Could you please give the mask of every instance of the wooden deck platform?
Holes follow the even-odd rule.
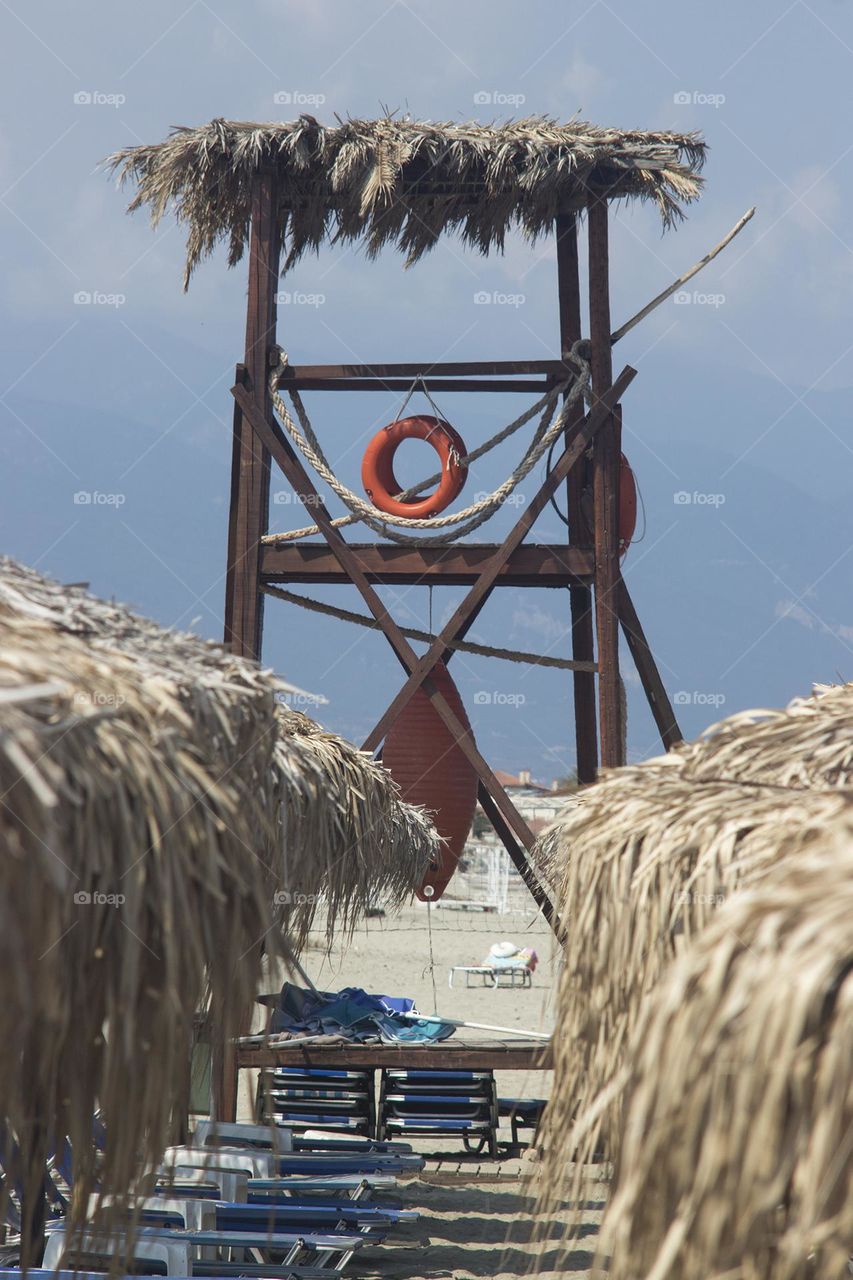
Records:
[[[550,1042],[509,1037],[505,1039],[460,1040],[453,1038],[443,1042],[428,1044],[354,1044],[350,1043],[308,1044],[301,1046],[297,1043],[238,1045],[236,1051],[237,1069],[286,1067],[331,1068],[393,1068],[443,1070],[551,1070]]]

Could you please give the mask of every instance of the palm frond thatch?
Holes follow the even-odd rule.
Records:
[[[563,1187],[566,1160],[576,1152],[581,1162],[603,1147],[619,1113],[602,1102],[624,1064],[628,1041],[644,1001],[676,954],[695,937],[733,890],[755,883],[779,860],[783,836],[813,823],[831,823],[843,811],[853,776],[853,685],[845,685],[793,703],[786,711],[739,714],[714,727],[701,739],[641,765],[614,771],[578,797],[578,802],[542,838],[538,853],[549,867],[552,884],[562,875],[559,909],[568,929],[554,1048],[555,1087],[548,1113],[549,1183],[555,1192]],[[578,1108],[586,1115],[581,1129],[571,1123]]]
[[[699,1280],[725,1275],[774,1280],[840,1280],[848,1275],[853,1241],[853,804],[848,802],[841,823],[805,829],[784,842],[779,864],[757,888],[734,897],[668,973],[643,1010],[632,1044],[623,1093],[623,1119],[613,1189],[599,1239],[599,1260],[612,1280],[654,1275],[657,1280]]]
[[[668,226],[681,217],[683,205],[699,197],[705,146],[699,134],[606,129],[578,120],[563,125],[548,117],[533,117],[504,124],[421,122],[408,119],[350,120],[328,128],[305,116],[294,122],[261,124],[217,119],[196,128],[178,128],[162,143],[123,149],[107,159],[106,166],[137,186],[130,211],[147,204],[155,225],[170,208],[188,229],[186,285],[195,266],[221,241],[228,243],[229,266],[240,260],[247,241],[253,181],[261,171],[275,174],[287,267],[326,241],[363,241],[372,256],[389,243],[397,246],[413,264],[447,231],[459,232],[465,243],[484,253],[502,249],[508,231],[516,226],[531,239],[552,229],[556,213],[582,209],[592,195],[652,201]]]
[[[91,1179],[91,1121],[96,1106],[102,1107],[110,1136],[100,1180],[105,1191],[126,1191],[142,1163],[161,1152],[186,1071],[193,1014],[209,990],[218,1035],[232,1034],[256,990],[262,945],[273,960],[304,930],[316,905],[292,878],[296,867],[312,892],[325,894],[331,919],[350,921],[369,894],[388,889],[398,897],[418,884],[437,847],[437,834],[424,813],[401,804],[390,777],[368,758],[278,703],[283,684],[271,674],[195,637],[166,631],[120,607],[48,581],[10,560],[0,560],[0,825],[5,848],[0,864],[0,964],[8,979],[0,1007],[0,1108],[23,1148],[22,1178],[38,1187],[47,1140],[67,1133],[75,1147],[83,1207]]]

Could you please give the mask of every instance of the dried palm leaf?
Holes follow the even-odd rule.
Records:
[[[9,560],[0,560],[0,818],[5,848],[0,864],[0,962],[8,979],[0,1009],[0,1090],[6,1122],[22,1147],[17,1175],[32,1190],[39,1188],[48,1137],[70,1137],[76,1158],[76,1210],[84,1208],[94,1175],[91,1128],[95,1107],[102,1108],[109,1138],[98,1176],[106,1194],[134,1188],[145,1162],[158,1159],[182,1101],[194,1013],[209,998],[216,1036],[233,1034],[255,994],[263,947],[271,961],[286,955],[305,930],[320,894],[328,904],[330,920],[350,924],[372,894],[384,891],[397,901],[419,883],[439,843],[426,814],[402,804],[390,776],[360,752],[279,704],[289,687],[264,670],[196,637],[165,630],[121,607],[49,581]],[[292,882],[295,868],[315,901],[306,906]]]
[[[848,801],[841,821],[805,827],[783,843],[779,865],[754,890],[737,894],[670,970],[642,1011],[619,1092],[623,1114],[613,1190],[599,1240],[599,1263],[612,1280],[632,1280],[637,1276],[699,1280],[726,1275],[752,1280],[839,1280],[848,1276],[853,1240],[853,806]]]
[[[239,261],[246,245],[253,179],[262,170],[277,176],[282,231],[289,237],[286,270],[306,252],[328,241],[365,241],[372,254],[388,243],[402,249],[409,264],[418,260],[446,232],[456,233],[483,253],[502,248],[508,231],[516,226],[531,240],[552,230],[556,212],[583,209],[592,193],[652,201],[667,226],[682,217],[682,207],[700,195],[705,146],[698,134],[607,130],[579,120],[563,124],[542,116],[501,124],[416,122],[408,119],[349,120],[329,129],[304,116],[295,122],[262,124],[217,119],[202,127],[177,129],[164,143],[123,149],[109,158],[106,165],[137,188],[129,209],[147,206],[155,225],[170,208],[188,230],[185,284],[197,264],[221,241],[228,243],[230,266]]]

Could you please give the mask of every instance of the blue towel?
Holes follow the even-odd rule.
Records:
[[[444,1040],[456,1029],[451,1024],[420,1020],[415,1022],[400,1015],[414,1011],[414,1000],[368,993],[361,988],[349,987],[337,992],[314,992],[285,982],[271,1020],[270,1031],[310,1035],[341,1035],[356,1042],[373,1041],[418,1043]]]

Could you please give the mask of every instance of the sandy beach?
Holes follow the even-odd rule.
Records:
[[[530,1031],[551,1031],[557,979],[557,953],[550,930],[541,917],[518,894],[517,909],[502,915],[414,903],[398,913],[362,920],[350,939],[338,937],[329,951],[320,919],[300,960],[312,981],[322,989],[333,990],[356,984],[372,992],[413,997],[420,1012]],[[543,1277],[587,1273],[591,1259],[590,1250],[603,1205],[603,1186],[593,1168],[580,1237],[568,1256],[560,1256],[566,1232],[567,1212],[534,1216],[538,1168],[535,1152],[503,1150],[499,1161],[464,1154],[461,1144],[427,1137],[412,1144],[428,1161],[424,1172],[401,1187],[402,1200],[423,1215],[416,1226],[375,1254],[375,1266],[367,1254],[358,1260],[358,1272],[402,1280],[438,1280],[442,1277],[511,1277],[529,1274],[541,1237]],[[506,940],[535,949],[540,960],[528,989],[466,987],[464,974],[457,975],[452,990],[447,982],[451,965],[479,965],[493,943]],[[552,1078],[549,1071],[496,1072],[499,1096],[548,1098]],[[248,1116],[249,1096],[248,1081],[241,1091],[241,1114]],[[489,1037],[487,1032],[460,1031],[467,1038]],[[501,1128],[501,1143],[510,1141],[509,1127]]]
[[[336,990],[346,986],[360,986],[371,992],[414,998],[419,1012],[527,1031],[550,1032],[557,960],[556,949],[550,929],[535,909],[514,910],[506,914],[464,911],[417,902],[398,913],[362,920],[351,939],[338,938],[329,952],[320,920],[300,960],[314,983],[321,989]],[[528,989],[493,988],[480,985],[480,979],[472,976],[472,986],[466,986],[464,974],[455,975],[453,988],[449,987],[450,966],[477,965],[485,958],[492,944],[506,940],[535,949],[540,960]],[[498,1089],[500,1096],[548,1097],[551,1072],[498,1073]],[[460,1031],[467,1038],[488,1038],[488,1032]]]

